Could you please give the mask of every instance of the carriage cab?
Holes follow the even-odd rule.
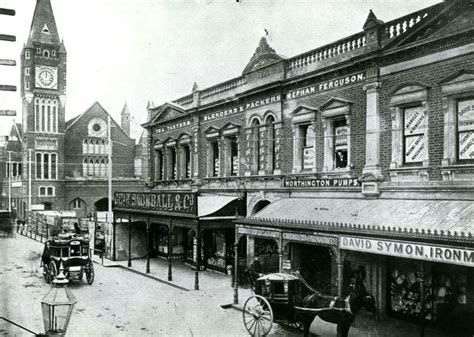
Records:
[[[48,283],[54,279],[58,273],[61,263],[63,267],[65,276],[70,280],[82,280],[84,274],[86,274],[86,279],[88,284],[92,284],[94,277],[94,270],[92,260],[90,256],[89,241],[81,236],[73,235],[60,235],[45,242],[44,248],[42,256],[43,274]]]

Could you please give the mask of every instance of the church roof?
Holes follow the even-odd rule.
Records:
[[[30,45],[31,42],[37,42],[49,44],[60,44],[60,40],[50,0],[37,0],[30,30],[30,34],[28,40],[27,45]]]

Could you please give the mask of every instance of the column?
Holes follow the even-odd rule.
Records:
[[[147,217],[146,224],[146,250],[147,254],[146,259],[146,273],[150,273],[150,221],[149,217]]]
[[[245,176],[249,176],[253,173],[251,172],[252,164],[252,155],[251,157],[252,151],[252,128],[245,129],[246,144],[245,157],[244,163],[245,161],[245,173],[244,171]]]
[[[199,290],[199,275],[201,256],[201,241],[200,224],[198,219],[197,224],[196,232],[197,248],[196,266],[195,273],[195,283],[194,288],[195,290]]]
[[[172,281],[172,260],[173,248],[172,244],[173,232],[172,222],[171,218],[168,222],[168,252],[167,256],[168,262],[168,281]]]
[[[381,177],[381,169],[379,165],[380,149],[380,122],[379,89],[382,83],[378,82],[372,82],[363,86],[363,88],[366,93],[366,160],[363,172],[364,174],[368,173],[372,174],[376,177]]]
[[[234,265],[235,263],[234,270],[234,289],[233,304],[238,304],[238,240],[239,238],[237,234],[237,228],[236,231],[236,241],[234,244],[234,254],[235,258]]]

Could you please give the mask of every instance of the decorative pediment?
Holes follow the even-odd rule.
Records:
[[[186,114],[186,111],[180,106],[176,104],[172,103],[166,103],[163,105],[154,112],[154,117],[152,118],[152,122],[153,124],[158,123],[167,122],[166,121],[181,117]]]
[[[310,106],[304,105],[300,105],[294,110],[290,113],[291,119],[293,124],[298,123],[302,123],[316,120],[316,115],[318,111],[318,109]]]
[[[405,83],[400,85],[392,92],[390,102],[390,106],[395,106],[407,103],[418,102],[426,101],[428,92],[428,86],[421,83],[416,83]]]
[[[332,97],[319,107],[322,117],[331,117],[341,115],[347,115],[351,113],[351,107],[353,103],[349,101],[340,98],[336,98]]]
[[[176,139],[171,137],[167,138],[164,142],[165,146],[168,147],[172,147],[176,146]]]
[[[441,81],[440,82],[441,90],[443,95],[448,95],[465,92],[472,91],[474,90],[474,69],[468,69],[466,70],[462,70],[452,74]]]
[[[190,144],[192,139],[192,136],[186,133],[184,133],[180,135],[178,139],[179,139],[179,144]]]
[[[270,47],[265,37],[262,37],[258,46],[254,54],[245,68],[242,74],[245,74],[266,66],[277,62],[283,59],[282,57],[276,54],[274,49]]]
[[[231,123],[227,123],[222,129],[222,135],[227,136],[235,135],[239,133],[240,125],[235,124]]]
[[[220,130],[216,128],[211,126],[212,127],[210,127],[204,131],[205,137],[208,138],[216,138],[220,136]]]

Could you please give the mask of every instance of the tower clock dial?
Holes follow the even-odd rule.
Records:
[[[37,66],[36,69],[36,87],[50,89],[57,89],[57,67]]]

